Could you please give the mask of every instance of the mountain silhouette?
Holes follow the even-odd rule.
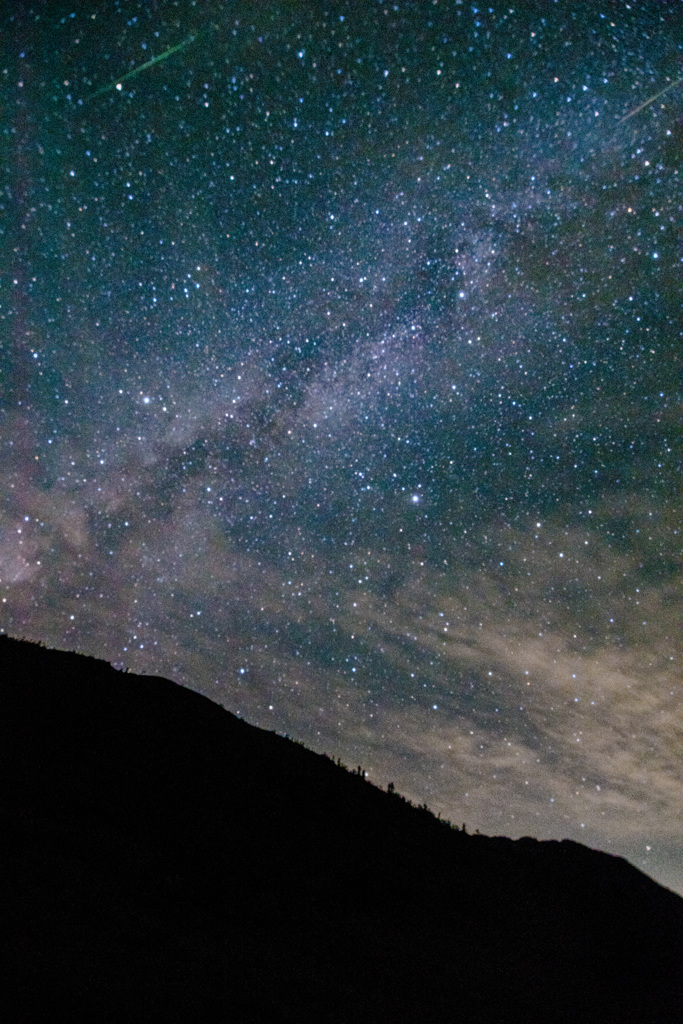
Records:
[[[673,1023],[683,1009],[683,900],[620,859],[573,843],[470,836],[299,744],[251,726],[208,699],[165,679],[118,672],[103,661],[1,636],[0,641],[0,886],[4,1020],[15,1022],[43,1020],[222,1022],[240,1024],[356,1024],[360,1022],[526,1022]]]

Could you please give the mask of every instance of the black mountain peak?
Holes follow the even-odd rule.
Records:
[[[164,679],[117,672],[105,662],[0,636],[0,821],[4,1004],[16,1006],[7,1020],[188,1021],[264,1024],[387,1022],[563,1022],[673,1022],[683,1007],[683,901],[622,860],[569,841],[541,842],[469,835],[292,741],[249,725],[208,699]]]

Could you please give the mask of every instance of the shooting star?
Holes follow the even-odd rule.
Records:
[[[660,91],[645,101],[621,118],[618,123],[621,123],[637,114],[663,95],[671,89],[683,83],[683,77],[667,85],[667,86]]]
[[[168,49],[156,57],[133,69],[114,81],[96,91],[90,98],[93,99],[109,91],[114,90],[122,91],[122,83],[141,73],[153,65],[165,60],[174,54],[183,49],[195,40],[198,36],[192,35],[180,43]]]

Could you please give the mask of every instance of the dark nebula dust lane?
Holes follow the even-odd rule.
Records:
[[[672,2],[577,4],[366,3],[129,3],[113,6],[25,5],[5,18],[0,67],[4,91],[0,301],[0,629],[185,682],[250,720],[365,768],[369,777],[484,833],[575,839],[622,856],[681,892],[680,646],[677,642],[680,283],[681,7]]]

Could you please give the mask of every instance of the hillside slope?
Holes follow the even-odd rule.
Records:
[[[683,901],[623,861],[570,842],[541,842],[466,835],[286,738],[250,726],[211,701],[168,680],[122,673],[97,660],[2,637],[0,641],[0,891],[3,958],[21,1010],[14,1020],[50,1019],[60,1012],[76,1020],[230,1021],[239,1024],[487,1021],[673,1022],[683,1003]]]

